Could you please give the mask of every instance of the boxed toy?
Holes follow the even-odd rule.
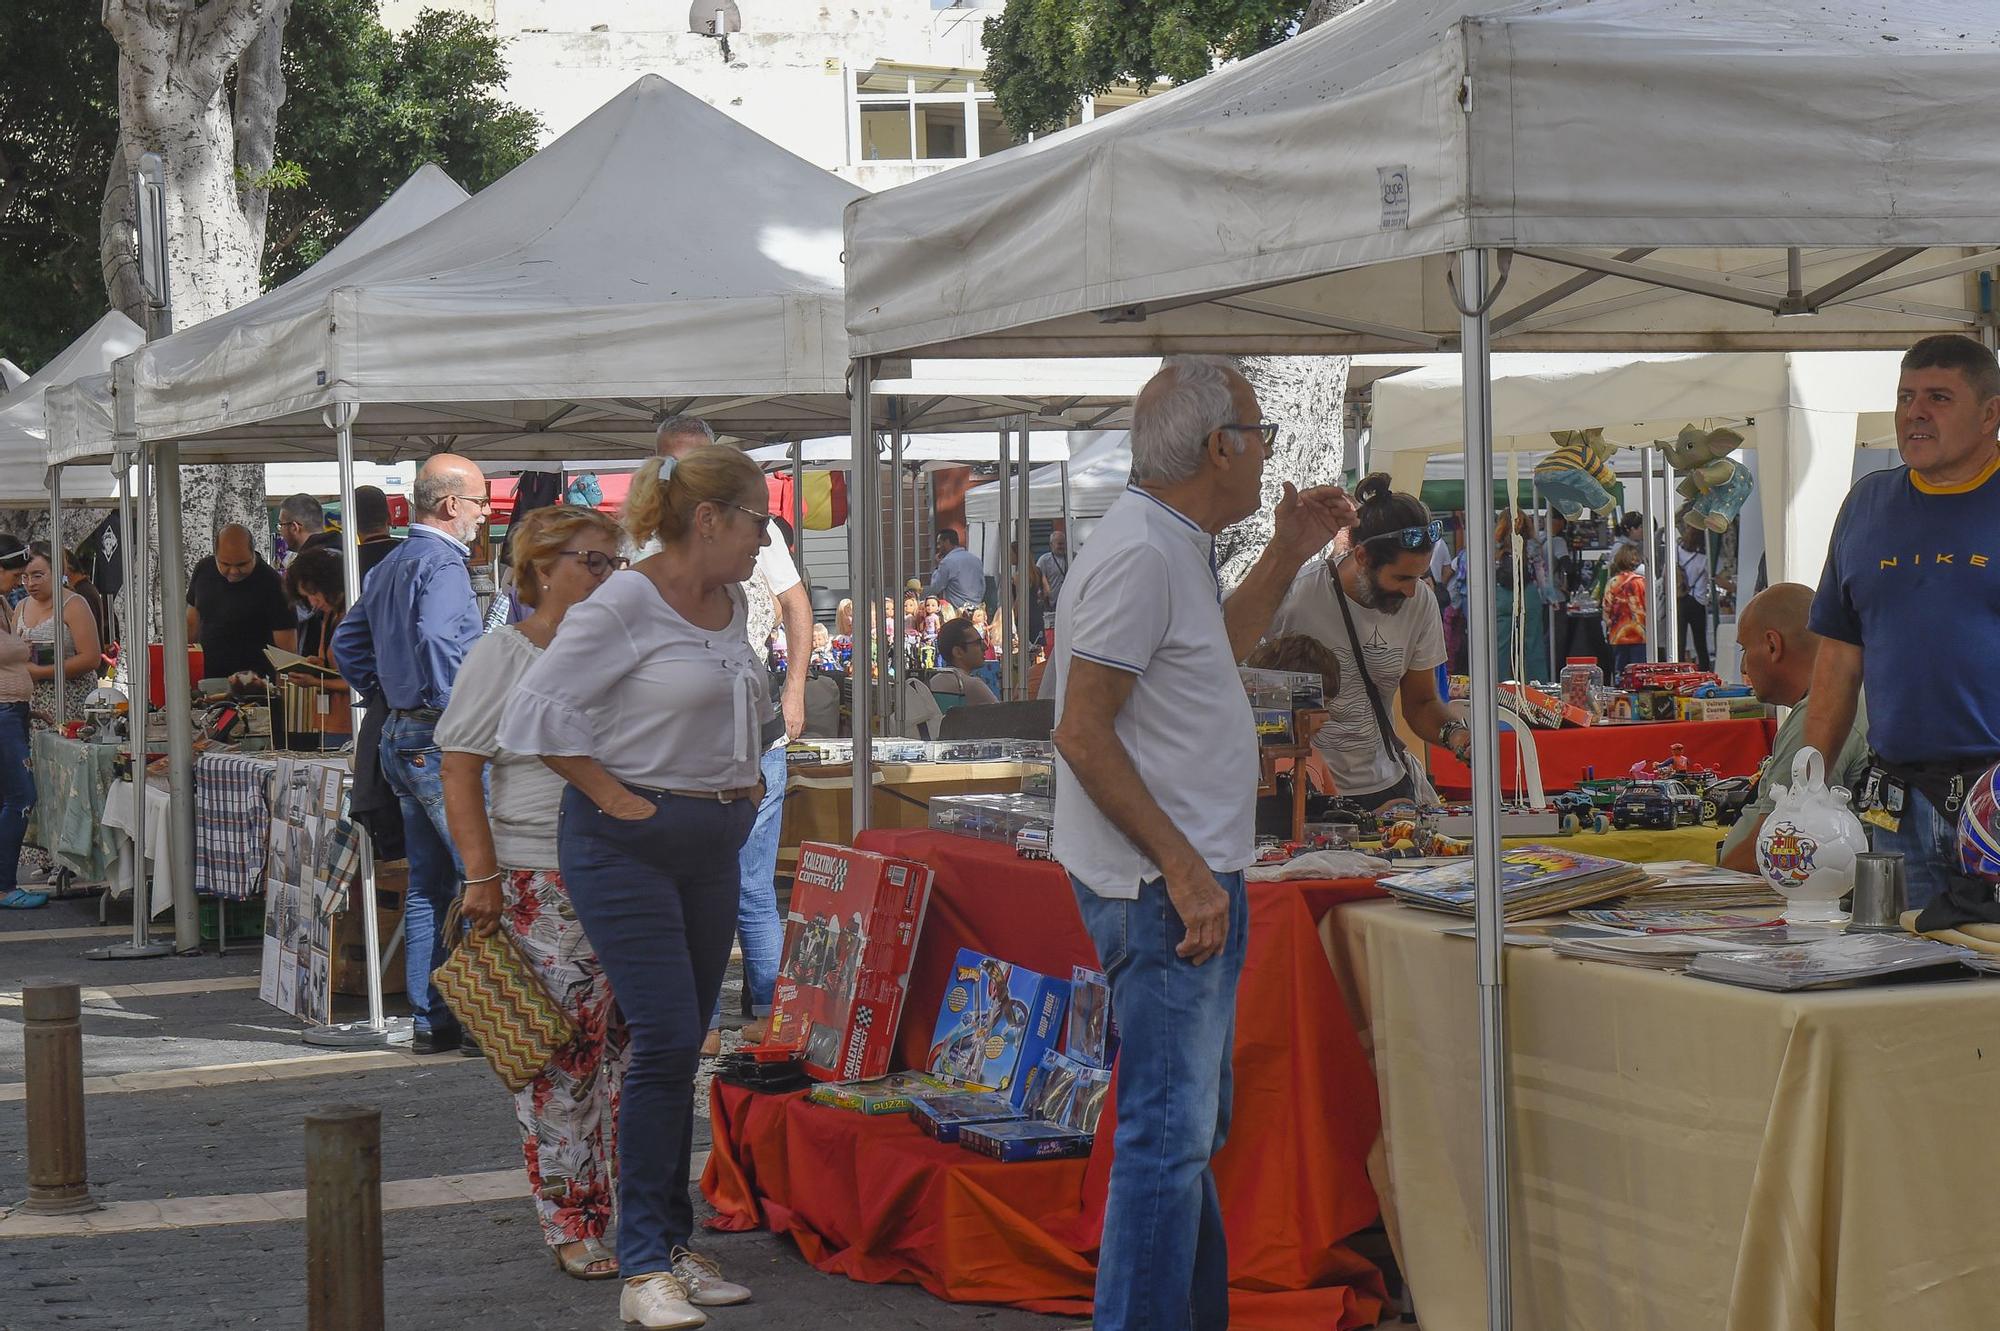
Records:
[[[1016,1121],[969,1125],[962,1128],[959,1139],[960,1145],[1005,1162],[1068,1158],[1089,1155],[1093,1141],[1092,1135],[1051,1123],[1023,1119]]]
[[[1024,1107],[1032,1117],[1087,1133],[1095,1133],[1108,1093],[1112,1073],[1107,1069],[1091,1067],[1051,1049],[1031,1074]]]
[[[1511,702],[1532,727],[1557,730],[1564,724],[1587,726],[1594,723],[1595,718],[1589,710],[1563,702],[1558,695],[1528,684],[1510,682],[1499,685],[1503,703]]]
[[[1286,746],[1294,743],[1293,713],[1290,708],[1260,708],[1253,708],[1253,721],[1260,745],[1269,746]]]
[[[951,1087],[938,1079],[916,1073],[898,1073],[863,1081],[821,1083],[813,1087],[807,1095],[811,1103],[872,1115],[909,1113],[916,1098],[924,1095],[949,1091]]]
[[[809,841],[800,847],[767,1046],[798,1049],[808,1073],[819,1080],[845,1081],[877,1077],[886,1073],[906,992],[909,969],[928,900],[932,875],[927,865]]]
[[[935,1140],[948,1143],[958,1141],[961,1131],[965,1126],[1017,1120],[1025,1115],[1014,1106],[1008,1096],[995,1092],[954,1091],[915,1096],[910,1103],[910,1117],[919,1128]]]
[[[970,1089],[1006,1092],[1014,1106],[1023,1104],[1027,1075],[1062,1038],[1070,985],[968,949],[959,950],[942,1002],[925,1068]]]
[[[1076,965],[1072,969],[1070,1006],[1063,1051],[1075,1060],[1094,1067],[1109,1068],[1116,1053],[1117,1034],[1106,977],[1101,971]]]

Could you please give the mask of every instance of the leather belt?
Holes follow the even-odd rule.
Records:
[[[433,723],[441,719],[442,713],[440,709],[427,707],[410,709],[390,708],[390,714],[395,717]]]
[[[625,781],[628,787],[642,793],[653,796],[670,796],[725,804],[759,798],[762,792],[762,784],[724,790],[692,790],[655,788]]]

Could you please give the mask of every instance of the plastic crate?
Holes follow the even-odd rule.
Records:
[[[218,940],[219,928],[225,917],[228,928],[227,943],[256,939],[263,933],[265,902],[262,898],[226,900],[206,895],[198,900],[199,931],[201,940],[210,942]]]

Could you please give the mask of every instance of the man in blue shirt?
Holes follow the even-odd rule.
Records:
[[[379,748],[383,776],[401,804],[409,878],[404,907],[406,979],[415,1017],[415,1052],[442,1052],[458,1047],[462,1037],[456,1021],[429,980],[449,950],[438,926],[459,889],[460,865],[449,839],[443,804],[440,753],[432,735],[464,657],[479,635],[481,620],[469,575],[470,542],[480,532],[490,507],[486,480],[474,462],[444,453],[427,460],[415,479],[410,537],[385,556],[363,583],[363,590],[332,637],[335,664],[348,684],[388,707]]]
[[[1903,467],[1863,477],[1842,504],[1809,626],[1822,637],[1805,740],[1824,755],[1839,752],[1864,689],[1872,767],[1860,793],[1876,850],[1904,854],[1910,906],[1929,909],[1923,928],[1973,919],[2000,921],[1992,887],[1959,877],[1955,841],[1958,811],[1971,782],[2000,756],[2000,612],[2000,366],[1993,351],[1960,334],[1941,334],[1919,341],[1903,358],[1894,419]]]
[[[936,534],[934,546],[937,562],[928,587],[928,594],[936,596],[961,610],[985,602],[985,571],[978,557],[964,547],[957,532],[949,528],[941,528]]]

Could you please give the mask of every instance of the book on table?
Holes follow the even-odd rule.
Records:
[[[1943,969],[1963,971],[1966,963],[1979,955],[1970,949],[1910,936],[1886,934],[1840,934],[1791,946],[1710,952],[1696,956],[1689,964],[1688,975],[1773,991],[1787,991],[1841,985],[1883,977],[1924,976]]]
[[[1535,843],[1502,852],[1499,868],[1504,917],[1511,921],[1552,914],[1629,893],[1649,881],[1645,870],[1638,865]],[[1450,864],[1385,878],[1379,886],[1404,904],[1464,915],[1473,914],[1476,891],[1474,862],[1469,857]]]

